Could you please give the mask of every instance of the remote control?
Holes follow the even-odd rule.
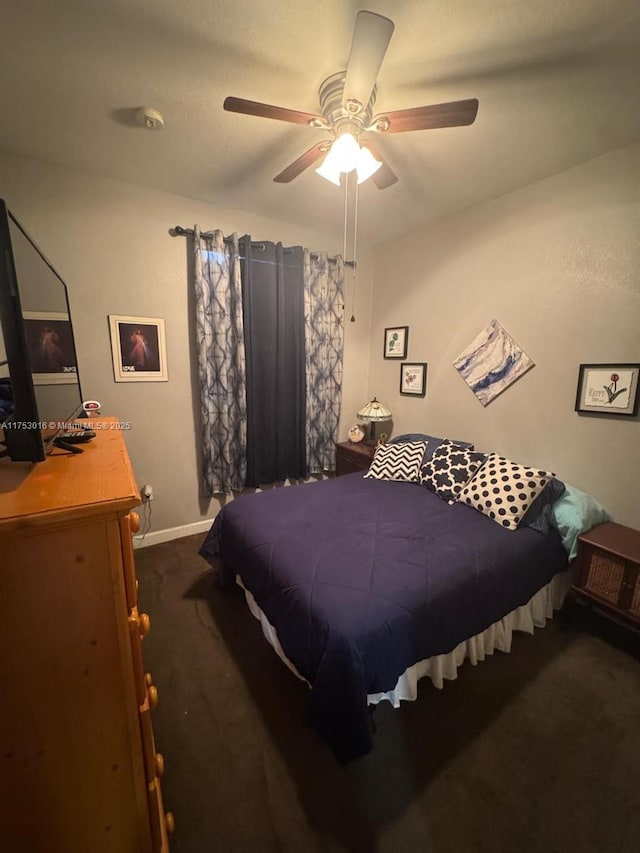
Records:
[[[84,443],[89,441],[96,437],[96,433],[92,430],[80,430],[72,429],[59,434],[58,438],[65,442],[73,444],[74,443]]]

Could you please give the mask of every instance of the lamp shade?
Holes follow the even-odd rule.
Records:
[[[358,418],[366,422],[379,422],[390,421],[392,418],[392,413],[384,404],[380,402],[375,398],[366,404],[357,414]]]
[[[382,162],[375,159],[373,155],[369,149],[363,147],[360,150],[356,166],[358,184],[362,183],[370,177],[382,166]]]
[[[360,148],[354,136],[350,133],[344,133],[337,138],[333,143],[328,155],[341,172],[347,172],[351,171],[356,167],[360,153]]]

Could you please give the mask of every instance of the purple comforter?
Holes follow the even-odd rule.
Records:
[[[545,536],[528,528],[509,531],[464,504],[449,505],[421,485],[364,478],[359,474],[243,496],[226,505],[218,515],[199,553],[206,558],[221,555],[227,580],[239,575],[277,632],[283,651],[311,685],[310,722],[341,760],[350,760],[368,752],[374,744],[366,694],[391,690],[404,670],[422,659],[449,651],[530,599],[553,575],[567,566],[566,554],[555,530]]]

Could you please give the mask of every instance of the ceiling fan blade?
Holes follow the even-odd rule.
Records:
[[[308,125],[317,122],[321,125],[325,124],[324,119],[320,116],[312,114],[234,97],[227,97],[223,105],[225,110],[233,112],[278,120],[297,124]]]
[[[361,110],[367,106],[381,66],[394,30],[394,23],[387,18],[369,11],[360,11],[357,15],[346,73],[343,100],[345,106],[351,101],[361,104]]]
[[[273,180],[279,183],[286,183],[290,182],[305,170],[323,157],[329,149],[331,145],[331,140],[325,140],[318,143],[308,150],[297,159],[286,167],[283,171],[276,176]]]
[[[469,125],[473,123],[478,111],[478,99],[471,99],[394,111],[375,116],[372,123],[379,132],[386,133],[395,133],[438,128]]]
[[[398,181],[397,177],[377,148],[369,139],[360,141],[361,146],[369,150],[376,160],[382,162],[382,166],[371,176],[371,179],[380,190],[384,189],[392,185]]]

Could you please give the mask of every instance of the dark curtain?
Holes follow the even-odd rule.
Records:
[[[305,367],[303,251],[301,247],[283,248],[281,243],[252,243],[250,236],[246,235],[240,239],[241,266],[246,363],[247,441],[247,486],[251,487],[291,478],[305,477]]]

